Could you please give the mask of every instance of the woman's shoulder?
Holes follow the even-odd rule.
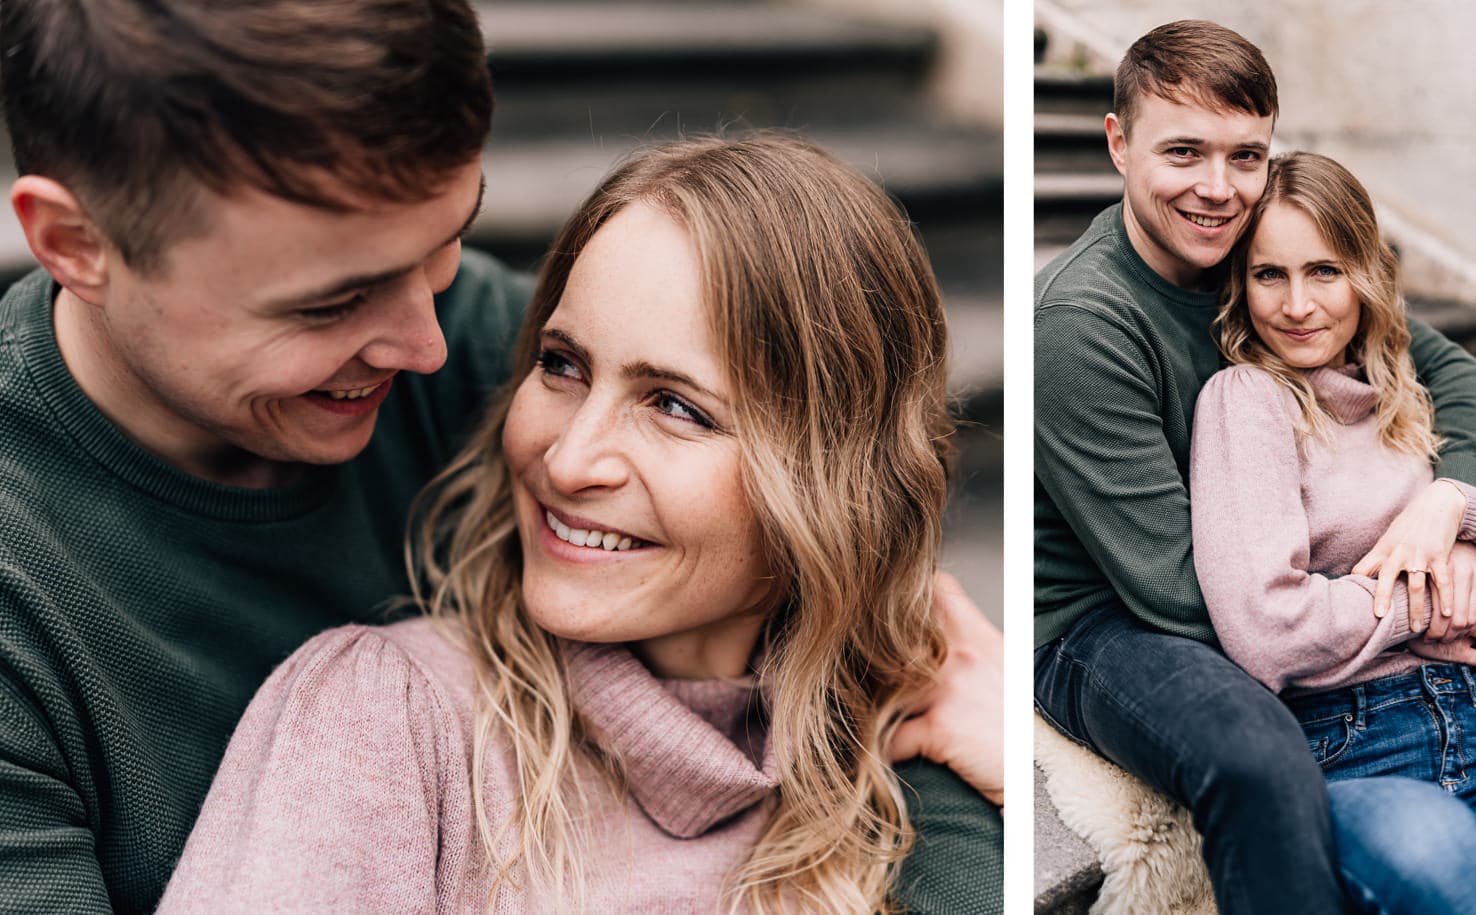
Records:
[[[1295,396],[1286,384],[1266,369],[1254,365],[1236,364],[1221,369],[1208,379],[1199,393],[1197,410],[1219,406],[1223,408],[1280,406],[1296,410]]]
[[[332,713],[321,700],[331,696],[348,705],[396,716],[407,706],[454,716],[465,724],[470,713],[475,672],[453,622],[421,617],[380,626],[353,624],[324,631],[304,644],[268,679],[257,699],[273,694],[293,705],[293,698],[307,698],[323,712]]]

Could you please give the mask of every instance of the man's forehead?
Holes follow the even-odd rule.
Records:
[[[225,194],[206,193],[202,202],[208,229],[176,246],[197,260],[201,244],[216,253],[223,248],[236,255],[216,269],[248,269],[251,275],[239,277],[243,298],[259,309],[268,310],[298,306],[402,275],[466,232],[480,211],[485,184],[478,161],[452,174],[430,199],[405,203],[363,196],[341,209],[291,201],[244,184]]]
[[[1146,130],[1154,135],[1151,141],[1170,138],[1176,134],[1186,138],[1213,139],[1247,145],[1268,144],[1274,124],[1274,117],[1231,106],[1211,94],[1188,87],[1176,87],[1164,93],[1146,92],[1138,99],[1131,127],[1135,130]]]

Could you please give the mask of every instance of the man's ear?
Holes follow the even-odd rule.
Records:
[[[109,258],[112,252],[100,230],[71,191],[56,180],[38,175],[26,175],[14,180],[10,194],[11,203],[34,257],[61,285],[91,304],[101,304],[107,287]]]
[[[1117,171],[1125,177],[1126,173],[1126,149],[1127,141],[1125,129],[1121,121],[1115,113],[1108,113],[1105,118],[1105,129],[1109,153]]]

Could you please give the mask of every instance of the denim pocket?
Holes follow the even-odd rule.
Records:
[[[1309,749],[1320,766],[1326,767],[1333,764],[1345,753],[1353,739],[1353,732],[1350,714],[1312,722],[1303,722],[1302,727]]]

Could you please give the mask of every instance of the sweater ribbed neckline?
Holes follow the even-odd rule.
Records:
[[[1122,260],[1133,274],[1142,282],[1153,288],[1163,298],[1178,305],[1195,309],[1219,309],[1219,292],[1205,292],[1187,289],[1171,283],[1156,272],[1142,257],[1133,246],[1125,225],[1123,203],[1119,202],[1106,211],[1117,251]]]
[[[1341,424],[1350,425],[1358,422],[1370,415],[1378,404],[1378,393],[1375,388],[1365,381],[1362,366],[1353,362],[1337,368],[1322,367],[1308,371],[1307,378],[1316,393],[1318,402]]]
[[[657,678],[624,646],[563,642],[573,703],[622,760],[628,790],[647,816],[666,833],[679,838],[695,838],[768,797],[778,785],[777,769],[767,734],[746,735],[746,728],[756,720],[750,713],[758,699],[758,689],[751,681],[663,681]],[[757,766],[751,754],[762,756]]]
[[[226,486],[193,476],[168,464],[134,443],[97,409],[73,378],[59,352],[51,312],[60,287],[41,269],[16,282],[9,293],[19,319],[13,327],[26,370],[40,398],[58,423],[88,455],[139,491],[189,513],[225,521],[258,522],[285,520],[305,514],[329,501],[337,491],[342,476],[335,467],[317,470],[301,483],[278,489],[251,489]]]

